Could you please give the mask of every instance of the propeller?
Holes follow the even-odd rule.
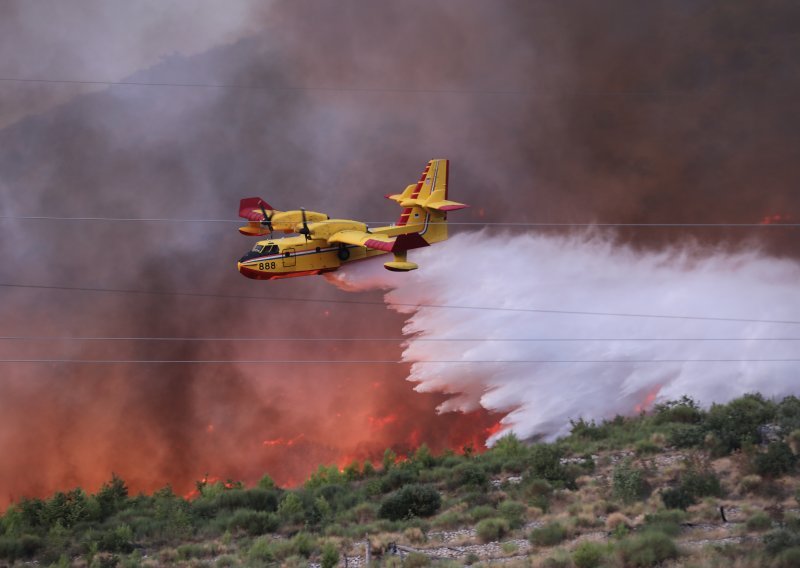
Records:
[[[302,222],[302,228],[298,232],[305,236],[306,241],[308,241],[310,237],[310,231],[307,223],[306,214],[306,210],[303,208],[301,208]]]
[[[270,234],[273,232],[273,227],[271,221],[271,215],[268,215],[263,203],[259,204],[259,205],[264,218],[261,222],[262,226],[268,227]]]

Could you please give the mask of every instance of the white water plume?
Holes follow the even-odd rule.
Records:
[[[643,253],[595,232],[577,236],[499,235],[477,232],[460,234],[429,248],[409,252],[409,258],[421,266],[417,271],[399,274],[386,271],[380,259],[355,263],[329,275],[330,281],[347,290],[386,289],[386,304],[409,316],[403,332],[408,338],[402,358],[412,364],[409,378],[420,392],[443,392],[452,396],[439,407],[440,412],[473,410],[480,406],[493,411],[508,412],[501,431],[491,436],[489,444],[511,429],[522,438],[559,436],[568,432],[570,418],[602,419],[618,414],[633,414],[653,403],[689,395],[702,404],[724,402],[748,392],[760,392],[766,396],[781,396],[800,392],[800,363],[762,360],[797,359],[800,342],[800,325],[785,322],[800,321],[800,263],[766,256],[754,248],[735,252],[685,247]],[[688,317],[635,317],[560,313],[535,310]],[[498,309],[442,308],[435,305],[504,308]],[[515,363],[509,361],[549,361]]]

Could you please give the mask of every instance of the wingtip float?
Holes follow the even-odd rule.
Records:
[[[270,236],[267,240],[258,241],[254,247],[238,261],[238,270],[242,275],[255,279],[268,280],[319,274],[336,270],[344,264],[389,253],[395,258],[383,265],[390,271],[406,272],[418,268],[417,264],[408,261],[408,251],[447,239],[447,212],[469,207],[447,199],[450,160],[436,159],[428,163],[418,182],[407,186],[402,193],[384,196],[400,204],[403,209],[398,221],[393,225],[371,228],[362,222],[344,219],[330,219],[328,215],[303,209],[280,212],[259,197],[241,199],[239,215],[249,222],[238,230],[245,236]],[[272,239],[273,232],[283,232],[294,236]]]

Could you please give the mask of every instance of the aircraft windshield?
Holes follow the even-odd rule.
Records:
[[[272,244],[264,245],[260,244],[256,244],[250,252],[261,255],[274,254],[279,254],[279,249],[278,245]]]

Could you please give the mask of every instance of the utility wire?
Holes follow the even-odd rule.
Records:
[[[118,360],[108,359],[55,359],[0,359],[0,363],[41,363],[64,364],[221,364],[251,364],[272,365],[285,364],[295,365],[302,364],[375,365],[436,364],[573,364],[581,363],[590,364],[635,364],[644,363],[651,364],[674,363],[798,363],[800,359],[656,359],[644,360],[640,359],[628,360],[621,359],[575,360],[429,360],[412,361],[392,360],[319,360],[295,359],[271,360],[160,360],[122,359]]]
[[[122,80],[118,81],[11,77],[0,77],[0,83],[16,84],[57,84],[99,86],[131,86],[217,89],[282,92],[286,93],[303,92],[362,93],[433,94],[457,94],[483,96],[511,95],[544,98],[593,97],[686,97],[697,96],[703,94],[686,91],[663,91],[640,89],[641,90],[593,91],[573,92],[564,94],[536,92],[522,89],[471,89],[445,88],[439,89],[371,87],[300,86],[282,86],[258,84],[197,82],[144,81]]]
[[[409,307],[415,309],[424,308],[447,309],[482,310],[507,312],[593,316],[648,318],[751,323],[764,323],[800,325],[799,320],[782,320],[724,317],[632,313],[568,310],[482,306],[474,306],[443,304],[411,303],[392,302],[388,304],[376,301],[281,297],[275,296],[270,297],[192,292],[177,292],[157,290],[114,289],[110,288],[86,287],[0,283],[0,288],[114,293],[140,295],[151,295],[175,297],[213,298],[223,299],[284,302],[301,302],[329,304]]]
[[[146,342],[312,342],[401,342],[405,341],[420,342],[577,342],[624,342],[647,341],[659,342],[704,341],[714,342],[737,341],[800,341],[800,337],[764,337],[748,338],[744,337],[730,338],[698,338],[694,337],[680,338],[437,338],[408,336],[404,337],[325,337],[321,338],[303,337],[155,337],[133,336],[40,336],[17,335],[13,336],[0,336],[0,341],[100,341],[123,342],[127,341]]]
[[[494,222],[472,221],[468,222],[448,221],[442,224],[450,226],[496,226],[519,227],[563,228],[576,227],[637,227],[668,228],[672,227],[681,228],[685,227],[704,228],[751,228],[800,227],[800,223],[653,223],[604,223],[594,222],[590,223],[554,222]],[[216,223],[245,224],[248,220],[224,219],[169,218],[133,218],[111,217],[72,217],[0,215],[0,219],[11,220],[75,221],[84,222],[146,222],[189,223]],[[391,224],[396,221],[370,221],[364,222],[369,225]],[[335,220],[321,221],[314,223],[339,222]],[[430,225],[438,224],[431,221]]]

